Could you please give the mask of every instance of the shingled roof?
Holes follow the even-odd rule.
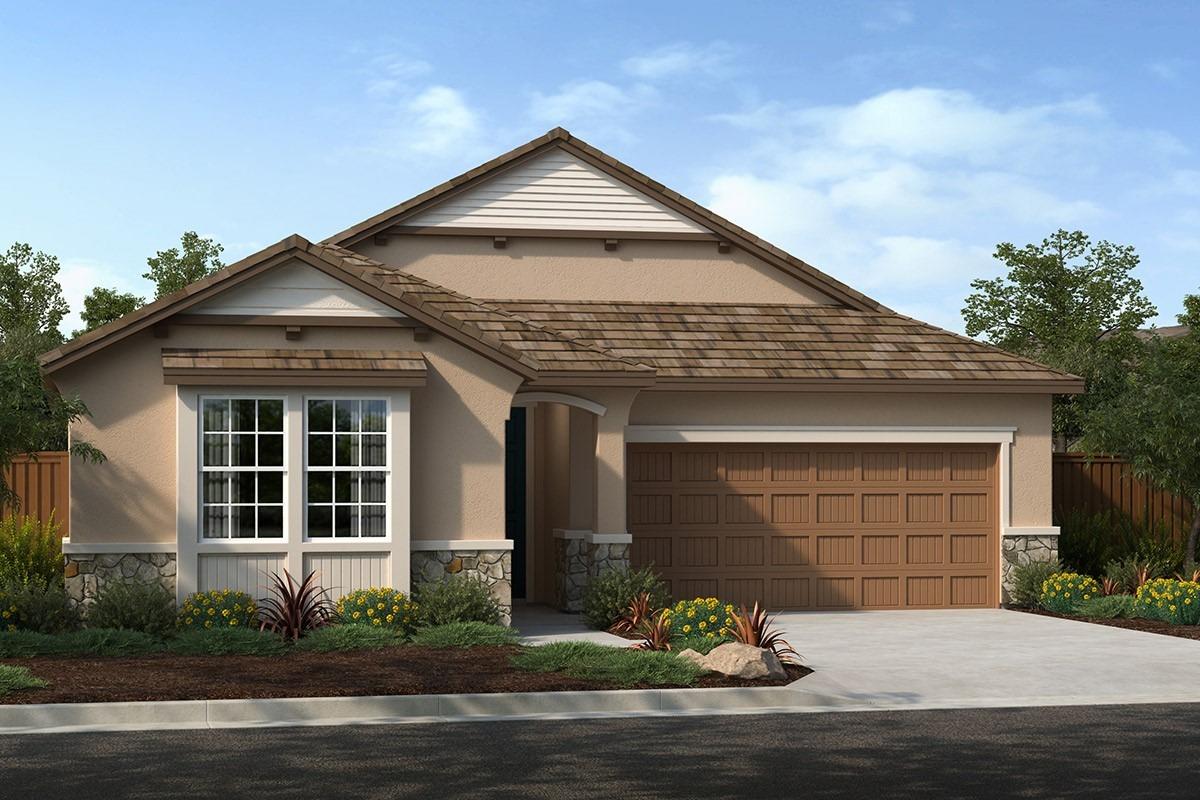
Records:
[[[191,385],[243,385],[248,384],[421,386],[425,384],[426,364],[422,352],[327,349],[209,348],[163,348],[161,356],[164,379],[167,383]]]

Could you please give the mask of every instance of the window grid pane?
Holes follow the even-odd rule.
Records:
[[[383,537],[387,535],[387,402],[379,399],[339,399],[308,399],[306,409],[307,438],[306,459],[306,533],[309,538],[348,538]]]
[[[202,402],[201,515],[201,534],[204,539],[255,538],[279,539],[283,537],[284,476],[283,439],[284,402],[280,399],[225,398],[204,398]]]

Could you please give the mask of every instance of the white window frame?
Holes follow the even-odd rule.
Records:
[[[196,535],[199,543],[239,542],[286,543],[289,538],[288,514],[290,461],[288,427],[288,399],[286,395],[278,394],[236,393],[224,392],[216,394],[199,394],[198,399],[196,434],[197,447],[195,468],[197,483],[197,504]],[[209,467],[204,464],[204,403],[209,401],[276,400],[282,403],[282,426],[279,434],[282,439],[282,466],[263,469],[257,462],[254,466],[219,466]],[[282,476],[281,523],[282,537],[262,537],[257,534],[257,481],[254,506],[256,510],[256,535],[251,537],[206,537],[204,531],[204,475],[209,472],[277,472]],[[229,501],[224,505],[231,510],[246,503],[233,504]],[[257,435],[257,418],[255,456],[258,461]],[[227,434],[233,432],[232,409],[231,405],[231,426]],[[232,533],[232,513],[227,523]],[[230,461],[232,462],[232,436],[230,442]]]
[[[324,393],[304,395],[301,413],[303,420],[302,440],[303,444],[300,470],[302,493],[301,523],[302,527],[301,539],[305,542],[326,543],[343,542],[368,544],[373,543],[389,544],[392,540],[392,515],[394,511],[392,500],[393,460],[393,407],[391,395],[369,392]],[[311,468],[309,461],[309,403],[315,401],[328,401],[332,403],[352,400],[380,400],[384,403],[385,435],[384,451],[386,464],[382,467],[357,465],[358,466],[316,465],[315,470],[321,472],[332,472],[335,476],[333,490],[336,494],[336,473],[341,472],[383,472],[385,476],[384,497],[384,536],[364,536],[360,534],[352,536],[338,537],[332,533],[336,526],[336,509],[339,504],[333,501],[329,504],[333,512],[331,536],[311,537],[308,532],[309,501],[308,496],[308,475]],[[333,460],[336,461],[336,416],[331,423],[334,429],[328,432],[333,438]],[[354,433],[360,438],[360,462],[362,453],[361,438],[364,432],[360,430]],[[353,505],[363,506],[361,499]],[[378,432],[365,432],[376,436]],[[326,433],[318,430],[317,435]]]

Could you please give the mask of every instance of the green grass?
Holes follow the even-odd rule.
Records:
[[[19,690],[45,687],[48,682],[35,676],[25,667],[6,665],[0,665],[0,697]]]
[[[288,645],[279,636],[249,628],[225,627],[221,628],[193,630],[181,633],[166,644],[170,652],[181,655],[241,655],[270,656],[279,655],[288,651]]]
[[[1107,619],[1128,619],[1136,616],[1136,600],[1134,596],[1129,594],[1117,594],[1113,595],[1096,597],[1078,602],[1074,612],[1076,616]]]
[[[335,624],[324,626],[312,631],[295,643],[295,649],[316,652],[333,652],[383,648],[404,644],[403,634],[388,628],[356,624]]]
[[[154,636],[136,631],[109,629],[86,629],[60,634],[43,634],[26,631],[0,632],[0,657],[75,656],[133,656],[162,651],[165,646],[162,640]]]
[[[413,636],[412,644],[433,647],[460,647],[514,645],[518,640],[518,633],[512,628],[478,622],[459,622],[419,629]]]
[[[526,649],[511,660],[515,667],[532,672],[557,672],[576,678],[599,681],[622,687],[641,685],[692,685],[702,673],[699,667],[670,653],[608,647],[587,642],[561,642]]]

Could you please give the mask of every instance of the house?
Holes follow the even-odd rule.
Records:
[[[79,393],[93,413],[71,431],[106,452],[108,463],[72,466],[70,538],[63,543],[70,591],[81,602],[112,578],[172,582],[178,595],[225,586],[263,595],[269,573],[320,571],[322,584],[339,593],[367,585],[409,586],[455,573],[481,576],[499,596],[577,609],[588,577],[617,564],[655,565],[677,597],[707,595],[779,609],[995,607],[1009,564],[1056,554],[1057,530],[1051,526],[1051,395],[1081,391],[1080,379],[905,317],[564,132],[556,130],[319,243],[293,236],[42,356],[46,374],[62,391]]]

